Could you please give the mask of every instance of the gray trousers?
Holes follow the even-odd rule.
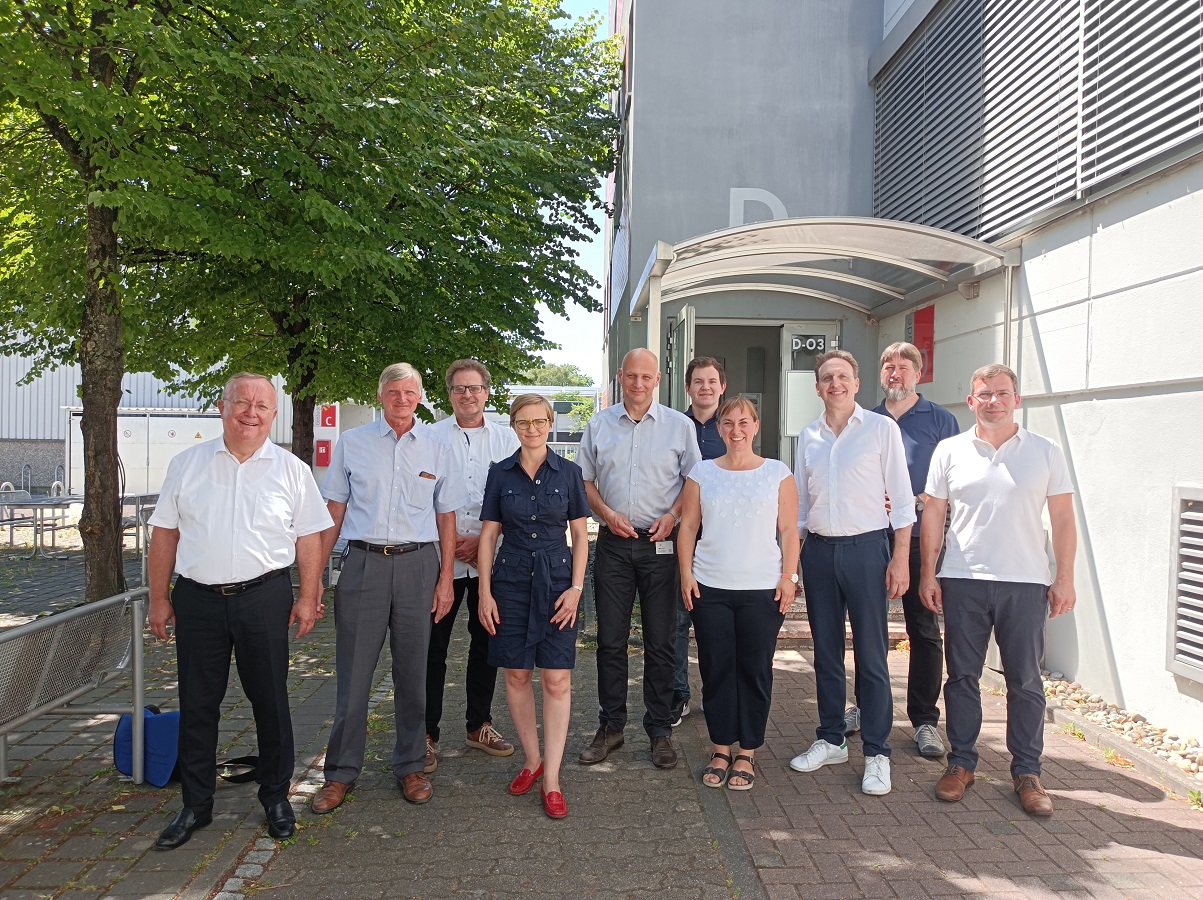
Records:
[[[350,784],[356,780],[364,762],[368,704],[374,673],[387,632],[392,658],[396,736],[391,765],[396,778],[424,769],[426,666],[432,618],[431,609],[440,562],[434,543],[410,553],[390,556],[351,547],[345,560],[335,592],[336,658],[337,687],[335,716],[326,753],[324,773],[326,780]]]
[[[983,720],[979,681],[984,665],[991,630],[999,647],[1007,690],[1006,744],[1012,758],[1010,770],[1013,777],[1023,774],[1040,775],[1046,704],[1040,665],[1044,652],[1045,624],[1049,614],[1048,587],[1042,584],[945,578],[941,582],[945,623],[944,643],[948,676],[945,686],[946,728],[951,747],[947,763],[976,771],[979,756],[975,748]]]

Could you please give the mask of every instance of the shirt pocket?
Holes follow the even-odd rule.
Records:
[[[256,501],[253,517],[253,525],[256,531],[278,534],[290,534],[292,529],[292,519],[290,506],[287,496],[281,493],[267,493],[259,496]]]
[[[416,474],[407,474],[406,504],[412,511],[423,512],[433,510],[434,492],[437,479],[424,477]]]

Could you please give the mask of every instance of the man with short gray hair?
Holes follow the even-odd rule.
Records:
[[[313,799],[313,812],[325,814],[340,806],[361,771],[365,753],[368,700],[374,672],[387,632],[391,648],[396,736],[391,765],[404,798],[413,804],[427,803],[433,792],[426,775],[425,706],[427,652],[432,622],[441,620],[452,607],[456,510],[466,503],[467,495],[448,447],[416,424],[415,413],[423,398],[421,375],[407,363],[389,365],[380,376],[377,396],[384,410],[382,419],[343,433],[335,448],[322,490],[335,525],[328,534],[324,554],[328,556],[341,530],[348,545],[335,595],[337,692],[335,715],[325,759],[325,783]]]

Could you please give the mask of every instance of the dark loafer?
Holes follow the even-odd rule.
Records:
[[[603,725],[598,730],[590,746],[579,755],[579,763],[586,765],[592,765],[604,761],[610,753],[624,744],[625,738],[623,731],[610,731]]]
[[[405,800],[414,804],[423,804],[429,801],[432,795],[432,785],[423,772],[413,772],[398,779],[402,794]]]
[[[278,840],[284,840],[292,837],[295,833],[295,813],[290,803],[286,800],[265,807],[265,813],[268,832],[271,837]]]
[[[171,850],[183,845],[190,839],[194,831],[207,826],[212,823],[212,814],[209,810],[199,815],[185,806],[177,815],[171,824],[162,831],[155,844],[155,850]]]
[[[677,766],[678,756],[668,736],[659,736],[652,738],[652,762],[658,768],[668,769]]]

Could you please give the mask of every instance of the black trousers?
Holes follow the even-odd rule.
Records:
[[[675,650],[677,597],[679,593],[675,535],[672,554],[657,554],[655,543],[645,538],[620,538],[603,528],[599,533],[595,555],[594,570],[598,626],[598,664],[599,722],[610,731],[624,730],[627,721],[628,645],[635,594],[639,595],[644,646],[644,728],[650,737],[670,735],[672,730],[670,716],[676,656]]]
[[[176,621],[176,650],[180,705],[179,765],[184,806],[200,813],[212,809],[217,774],[216,759],[221,706],[228,686],[232,653],[242,687],[252,707],[257,733],[259,763],[256,774],[259,800],[265,807],[286,800],[294,766],[295,754],[287,684],[289,660],[288,621],[294,597],[289,577],[280,576],[233,596],[225,597],[185,578],[178,578],[171,595]]]
[[[923,606],[918,593],[921,564],[918,542],[912,542],[909,562],[910,585],[902,598],[905,625],[910,645],[907,693],[907,713],[912,726],[916,728],[926,724],[936,726],[940,720],[940,711],[937,705],[943,681],[944,667],[944,649],[939,616]],[[854,678],[856,704],[860,704],[860,686],[859,671],[855,671]]]
[[[695,599],[692,613],[703,692],[704,712],[711,742],[721,745],[738,744],[743,750],[754,750],[763,745],[770,709],[773,678],[773,659],[778,633],[785,619],[774,600],[776,589],[754,590],[724,590],[699,584],[701,599]]]
[[[467,625],[470,638],[466,676],[466,732],[474,732],[487,722],[491,722],[491,704],[494,697],[497,669],[488,664],[489,635],[479,620],[479,580],[475,577],[463,577],[454,580],[454,602],[448,613],[441,621],[432,623],[426,670],[426,731],[436,743],[440,738],[440,722],[442,717],[448,650],[458,612],[466,596],[468,615]]]

